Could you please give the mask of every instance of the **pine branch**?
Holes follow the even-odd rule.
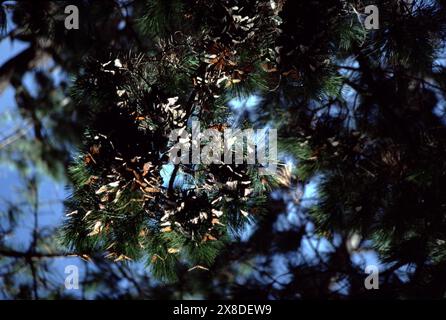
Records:
[[[49,56],[42,50],[37,48],[33,45],[32,45],[20,53],[3,64],[0,68],[0,94],[5,90],[10,83],[13,78],[20,79],[27,71],[36,67]]]
[[[54,253],[47,253],[28,251],[22,252],[24,251],[18,251],[11,249],[0,249],[0,256],[11,258],[32,259],[58,258],[68,257],[73,256],[77,256],[77,254],[69,253],[64,253],[60,252]]]

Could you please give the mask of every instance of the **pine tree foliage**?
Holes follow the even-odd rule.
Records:
[[[320,176],[318,204],[309,211],[320,234],[333,239],[338,235],[345,239],[356,233],[369,240],[392,272],[404,266],[416,269],[411,275],[414,286],[440,290],[445,283],[438,270],[444,267],[439,248],[444,242],[444,149],[444,119],[434,114],[445,94],[444,84],[435,80],[439,70],[443,70],[441,59],[444,51],[445,27],[445,8],[443,3],[420,1],[408,4],[403,1],[357,2],[349,3],[360,13],[365,5],[377,4],[380,10],[381,29],[365,34],[360,26],[351,25],[346,33],[344,10],[339,2],[332,1],[332,11],[310,10],[311,5],[303,4],[301,10],[308,10],[303,19],[314,14],[322,17],[305,20],[284,18],[284,28],[288,25],[293,28],[286,42],[288,48],[285,57],[300,73],[307,86],[303,85],[302,92],[311,88],[313,75],[317,81],[316,87],[321,88],[326,96],[316,95],[302,101],[302,95],[292,96],[284,90],[284,95],[290,99],[290,111],[297,107],[301,116],[286,122],[282,133],[294,137],[298,134],[295,151],[301,178]],[[317,49],[307,58],[316,60],[301,62],[303,53],[294,51]],[[401,285],[387,279],[390,292],[401,290]],[[297,27],[302,25],[307,33],[303,36]],[[352,93],[353,98],[345,99],[345,91]],[[328,21],[331,27],[317,25]],[[426,275],[434,272],[436,281]],[[283,11],[300,16],[298,11]],[[308,30],[316,30],[312,35]]]
[[[419,295],[444,298],[446,290],[445,261],[445,140],[444,130],[446,5],[444,1],[338,0],[316,1],[248,0],[151,0],[133,1],[76,2],[86,22],[78,33],[66,31],[57,13],[67,2],[21,1],[14,10],[13,23],[24,27],[16,38],[31,43],[23,66],[31,65],[43,51],[75,77],[65,118],[62,112],[53,113],[58,134],[75,124],[82,128],[82,141],[69,169],[74,192],[67,202],[67,215],[61,237],[71,252],[87,257],[106,257],[110,264],[101,261],[99,276],[105,278],[127,261],[142,259],[157,278],[180,280],[155,290],[157,295],[177,298],[189,291],[206,298],[255,298],[270,299],[370,297],[412,298]],[[173,129],[189,131],[192,121],[199,121],[202,128],[253,127],[277,128],[281,159],[296,166],[279,164],[276,176],[258,176],[258,165],[169,165],[168,153],[173,145],[167,137]],[[51,86],[43,84],[39,103],[23,89],[22,78],[27,68],[15,67],[12,79],[22,111],[37,134],[49,124],[39,120],[61,102],[47,99]],[[365,290],[363,255],[376,254],[380,262],[380,290]],[[229,100],[255,94],[259,105],[234,117]],[[375,4],[379,10],[379,29],[367,30],[365,8]],[[46,156],[46,160],[65,158],[52,156],[49,144],[39,143],[31,154]],[[309,200],[301,197],[315,184],[318,190]],[[34,112],[37,105],[48,105],[44,112]],[[249,233],[240,232],[251,221]],[[146,293],[137,292],[136,297],[147,297]],[[116,290],[111,282],[107,292]]]
[[[179,21],[190,15],[181,1],[169,3],[152,1],[148,3],[148,14],[139,22],[145,26],[156,44],[151,55],[118,55],[107,61],[92,61],[85,66],[84,74],[77,79],[73,92],[74,101],[91,111],[80,156],[70,169],[75,188],[72,198],[67,201],[70,211],[64,230],[66,243],[80,252],[107,252],[107,256],[117,261],[135,259],[145,256],[155,275],[169,279],[174,278],[179,264],[184,263],[190,268],[208,269],[223,245],[230,237],[229,231],[237,231],[252,212],[261,212],[257,198],[263,198],[261,189],[254,190],[254,183],[259,184],[258,166],[218,164],[208,166],[188,165],[176,165],[170,178],[162,177],[161,172],[168,163],[168,153],[173,144],[167,138],[174,129],[186,130],[191,119],[198,119],[203,126],[225,128],[225,101],[233,95],[263,89],[256,79],[264,72],[260,64],[274,59],[274,54],[267,51],[272,44],[273,38],[259,38],[264,34],[278,31],[276,18],[268,3],[259,2],[256,7],[245,7],[216,2],[207,6],[193,2],[187,7],[192,13],[195,8],[208,11],[205,16],[211,21],[215,19],[225,23],[209,25],[206,21],[190,21],[190,28],[174,34],[166,33]],[[176,175],[189,176],[190,183],[185,186],[175,186]],[[199,25],[201,29],[195,30],[193,25]],[[255,8],[261,12],[249,11]],[[190,19],[202,17],[194,15]]]
[[[176,165],[168,182],[160,175],[170,146],[166,136],[171,130],[190,126],[190,120],[198,119],[202,126],[219,126],[228,122],[227,102],[229,98],[255,92],[264,98],[260,110],[259,125],[273,124],[280,129],[282,151],[292,154],[298,162],[297,174],[303,183],[319,175],[319,201],[309,212],[321,237],[329,239],[338,235],[345,239],[356,232],[373,241],[374,247],[386,261],[402,266],[411,262],[423,269],[427,256],[442,265],[436,244],[442,241],[442,163],[435,160],[444,158],[443,124],[431,113],[437,102],[436,94],[444,93],[441,80],[433,84],[428,79],[441,79],[441,66],[435,61],[442,48],[445,30],[443,5],[421,1],[409,6],[400,1],[379,1],[382,27],[374,32],[365,30],[363,13],[368,1],[329,1],[325,2],[259,1],[252,3],[240,1],[148,1],[138,26],[150,39],[150,53],[114,55],[105,60],[91,61],[76,82],[74,98],[91,111],[82,154],[72,168],[76,189],[68,204],[71,209],[65,227],[65,241],[80,251],[104,251],[115,260],[136,259],[145,255],[155,274],[163,278],[174,278],[182,264],[191,270],[210,268],[224,242],[230,239],[229,230],[242,226],[246,215],[251,216],[262,211],[263,191],[280,187],[281,176],[274,181],[262,179],[246,166],[216,165],[206,166]],[[334,264],[347,264],[346,256],[339,247],[330,261]],[[189,182],[181,186],[174,183],[179,176]],[[431,231],[427,235],[418,231],[422,224]],[[282,178],[296,174],[281,170]],[[346,91],[354,93],[354,99],[347,98]]]

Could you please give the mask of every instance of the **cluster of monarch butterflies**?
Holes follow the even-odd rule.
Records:
[[[213,107],[219,96],[227,94],[228,89],[235,85],[243,85],[252,74],[261,70],[273,73],[277,52],[263,51],[255,46],[272,39],[260,39],[261,34],[269,33],[273,39],[278,31],[273,8],[269,1],[258,1],[259,7],[230,5],[224,6],[224,14],[218,18],[224,22],[223,30],[218,24],[187,52],[161,47],[160,52],[168,52],[170,59],[161,56],[158,60],[143,55],[114,58],[108,61],[89,62],[84,75],[77,80],[77,85],[83,89],[80,99],[91,106],[92,115],[85,134],[82,161],[73,165],[72,172],[82,172],[86,179],[76,181],[73,197],[66,203],[71,210],[67,215],[65,230],[69,243],[79,250],[103,250],[111,259],[122,260],[137,258],[140,254],[128,249],[136,244],[142,250],[148,250],[149,263],[160,264],[173,259],[188,258],[181,245],[220,242],[228,237],[229,228],[242,225],[257,210],[255,198],[260,194],[255,188],[257,168],[242,164],[212,164],[204,167],[195,165],[176,165],[172,173],[167,170],[171,165],[167,156],[170,148],[169,135],[174,129],[187,128],[190,118],[197,117],[206,125],[223,130],[226,124],[224,119],[219,123],[213,119]],[[189,68],[180,75],[176,63],[183,60],[182,54],[189,55],[201,49],[199,65],[193,71]],[[175,94],[159,79],[185,75],[189,89]],[[174,42],[186,39],[180,37],[172,43],[165,42],[163,46],[184,47]],[[244,49],[248,58],[242,58],[240,54]],[[182,184],[174,184],[177,178],[183,180]]]

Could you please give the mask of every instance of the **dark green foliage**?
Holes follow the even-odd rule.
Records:
[[[182,226],[175,229],[170,223],[147,230],[155,244],[148,245],[155,274],[169,278],[181,270],[173,267],[179,251],[194,266],[209,268],[215,258],[226,228],[213,229],[208,216],[197,225],[192,222],[205,212],[222,212],[221,222],[236,230],[244,225],[239,212],[263,207],[262,192],[289,188],[296,174],[303,184],[319,176],[319,195],[317,204],[308,211],[319,237],[332,240],[339,235],[346,242],[353,233],[372,241],[372,245],[385,262],[403,265],[414,263],[420,267],[430,258],[438,259],[436,243],[442,241],[444,194],[443,162],[444,154],[443,124],[432,112],[443,89],[441,81],[430,86],[423,77],[439,75],[434,58],[443,46],[444,26],[444,7],[420,2],[410,10],[401,9],[400,4],[386,1],[379,4],[383,28],[372,32],[365,30],[358,12],[362,12],[366,4],[333,0],[326,3],[286,1],[277,13],[260,1],[257,6],[244,6],[239,3],[214,3],[203,7],[197,2],[190,3],[149,1],[147,14],[140,21],[154,41],[161,41],[161,46],[167,49],[149,63],[141,55],[141,66],[132,68],[141,70],[145,84],[126,86],[151,91],[150,97],[165,94],[165,100],[175,94],[186,116],[198,116],[203,125],[225,122],[224,114],[219,119],[212,106],[217,102],[212,95],[241,96],[256,92],[264,97],[259,112],[266,116],[258,118],[259,124],[273,123],[280,131],[279,147],[282,153],[290,155],[297,161],[297,170],[289,172],[284,168],[276,178],[261,178],[250,175],[239,179],[223,166],[198,167],[186,166],[179,170],[189,175],[189,184],[210,185],[210,192],[196,192],[193,188],[174,191],[167,187],[165,201],[157,195],[151,206],[152,222],[140,220],[140,225],[157,225],[163,216],[155,212],[169,206],[172,201],[183,206],[172,221]],[[132,134],[124,132],[135,126],[131,119],[111,118],[116,100],[112,89],[94,87],[93,94],[112,94],[111,100],[97,110],[108,110],[99,116],[111,128],[93,122],[90,128],[108,133],[120,123],[119,137],[104,134],[119,148],[121,138],[124,144],[132,141],[139,147],[134,150],[127,147],[118,153],[131,159],[141,153],[143,142],[157,126],[158,120],[152,120],[150,131],[145,122]],[[349,272],[358,271],[351,263],[345,249],[337,246],[327,262],[329,275],[331,266],[340,265],[347,278],[338,274],[339,279],[358,279]],[[237,181],[250,181],[259,197],[248,200],[236,201],[245,191],[239,188],[224,188]],[[295,235],[297,244],[302,239],[302,228],[277,234],[276,252],[293,250],[283,239],[286,234]],[[109,171],[113,155],[106,161],[100,155],[97,165],[104,176]],[[126,104],[134,107],[144,94],[132,91]],[[219,79],[212,74],[217,71],[226,75],[226,89],[215,85]],[[188,8],[208,12],[199,25],[193,21],[197,18]],[[182,17],[190,20],[182,34],[174,34]],[[158,146],[154,148],[164,154],[168,147],[166,141],[157,139]],[[135,116],[135,111],[150,114],[150,110],[137,107],[123,114]],[[150,159],[156,169],[163,164],[162,160]],[[101,180],[90,192],[110,182]],[[127,61],[129,72],[127,78],[133,77],[131,63]],[[133,210],[134,215],[146,206],[147,202]],[[97,103],[104,103],[109,98],[100,96]],[[276,239],[271,228],[265,235]],[[219,239],[201,243],[194,238],[201,239]],[[346,89],[354,93],[353,97],[346,97]],[[165,131],[156,133],[157,137],[167,136]],[[421,235],[419,230],[430,229],[428,234]],[[142,227],[133,226],[135,235]],[[220,197],[221,205],[212,202]],[[209,33],[203,37],[199,29]],[[320,286],[330,278],[322,278]],[[144,139],[138,138],[142,129]],[[262,218],[253,223],[261,224]],[[102,248],[111,243],[106,241]]]
[[[22,85],[23,72],[12,77],[23,118],[31,119],[35,137],[46,143],[35,143],[35,156],[48,164],[52,158],[67,162],[68,154],[64,144],[51,144],[44,128],[51,128],[56,141],[64,141],[63,128],[72,128],[71,141],[81,137],[68,172],[73,187],[60,240],[72,252],[98,261],[98,281],[127,266],[123,261],[142,260],[156,279],[171,280],[167,285],[138,288],[138,284],[149,282],[145,277],[136,279],[137,293],[123,297],[203,298],[382,298],[445,297],[446,288],[445,257],[446,229],[446,145],[444,103],[446,88],[444,57],[446,24],[445,1],[371,1],[347,0],[311,1],[179,0],[150,0],[142,2],[106,1],[99,5],[84,1],[77,2],[88,22],[78,34],[63,29],[63,20],[48,19],[62,6],[45,2],[40,6],[26,0],[15,9],[13,22],[26,28],[17,39],[31,39],[30,57],[43,50],[49,51],[54,60],[76,79],[70,86],[72,100],[61,113],[59,98],[49,97],[54,88],[47,74],[35,73],[41,95],[33,98]],[[162,173],[168,168],[169,134],[173,129],[190,129],[192,120],[200,121],[202,128],[253,127],[277,127],[280,159],[276,176],[258,176],[258,166],[213,164],[208,166],[191,164],[170,165],[171,174]],[[380,261],[380,290],[365,290],[363,256],[376,254]],[[228,104],[232,98],[246,98],[255,95],[260,99],[257,106],[234,115]],[[364,8],[371,3],[379,7],[380,30],[364,29]],[[116,282],[107,284],[107,293],[115,298]],[[307,195],[311,186],[316,186],[316,192]],[[22,296],[32,296],[24,288]],[[40,120],[49,115],[50,122]],[[23,167],[27,161],[16,161]]]

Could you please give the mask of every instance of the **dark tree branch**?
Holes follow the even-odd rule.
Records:
[[[43,50],[39,49],[32,45],[20,53],[3,64],[0,68],[0,94],[6,89],[13,79],[20,79],[28,70],[32,70],[34,68],[47,58],[47,54]]]
[[[14,249],[0,249],[0,256],[11,258],[28,259],[34,259],[55,258],[60,258],[72,256],[74,256],[77,254],[67,253],[45,253],[37,252],[25,251],[27,252],[12,250]]]

